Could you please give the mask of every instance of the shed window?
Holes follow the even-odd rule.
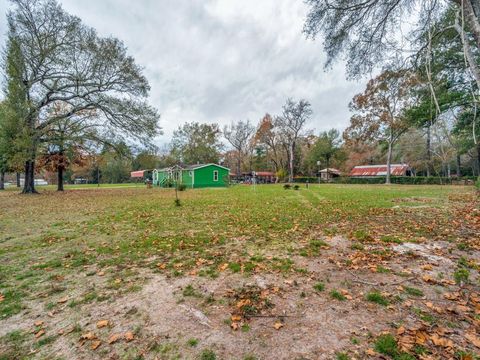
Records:
[[[189,171],[189,176],[192,177],[193,175],[193,171]]]
[[[214,181],[218,181],[218,172],[216,169],[213,173],[213,179]]]

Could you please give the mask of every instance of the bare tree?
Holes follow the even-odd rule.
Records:
[[[355,139],[366,142],[374,140],[386,142],[388,146],[387,157],[387,166],[386,183],[390,184],[391,164],[393,146],[402,134],[408,130],[409,126],[404,112],[409,106],[412,99],[409,95],[412,86],[415,82],[415,78],[407,72],[403,71],[386,71],[377,77],[369,81],[364,92],[355,96],[350,106],[351,110],[355,112],[350,121],[350,126],[344,131],[344,138],[349,139]]]
[[[480,0],[365,0],[305,0],[310,7],[304,27],[304,31],[307,36],[314,38],[320,33],[325,38],[324,47],[327,54],[327,66],[341,56],[345,55],[347,59],[347,68],[350,77],[356,77],[369,72],[381,63],[417,53],[428,45],[421,39],[432,23],[451,7],[457,9],[458,15],[454,23],[450,25],[460,34],[467,61],[478,88],[480,88],[480,70],[474,58],[474,54],[480,49]],[[399,35],[399,31],[403,23],[410,23],[412,17],[418,19],[409,36],[403,34]],[[437,29],[440,33],[446,29]],[[475,41],[467,41],[471,37]]]
[[[260,121],[254,137],[254,141],[256,144],[260,144],[266,148],[267,154],[267,159],[270,159],[273,164],[273,167],[276,173],[281,169],[285,168],[287,163],[285,154],[282,150],[282,138],[279,133],[278,129],[275,125],[274,120],[271,115],[267,113]]]
[[[127,53],[124,44],[115,38],[100,38],[94,30],[82,24],[80,19],[65,12],[55,0],[12,0],[15,6],[8,14],[9,37],[19,43],[23,64],[23,70],[20,81],[24,84],[29,106],[27,115],[23,119],[25,132],[28,136],[28,154],[25,164],[25,180],[24,193],[35,193],[34,180],[35,160],[39,146],[46,133],[62,120],[84,111],[96,111],[96,116],[88,119],[103,129],[104,133],[124,138],[132,137],[142,141],[149,141],[158,131],[158,115],[156,110],[148,105],[146,101],[149,90],[149,85],[140,68]],[[50,108],[62,103],[64,112],[50,117]]]
[[[249,121],[241,121],[233,122],[229,125],[226,125],[223,130],[223,135],[232,146],[235,150],[237,154],[237,177],[239,177],[241,173],[241,165],[243,161],[247,155],[249,151],[250,146],[250,142],[255,131],[255,128],[251,125]]]
[[[300,137],[305,124],[312,114],[311,106],[309,102],[303,99],[297,102],[293,101],[292,99],[288,99],[286,103],[283,107],[283,111],[282,115],[275,118],[275,123],[279,128],[286,141],[289,161],[288,160],[289,178],[289,182],[293,182],[294,172],[294,163],[295,151],[298,139]]]

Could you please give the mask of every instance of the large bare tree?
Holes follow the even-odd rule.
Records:
[[[327,56],[326,65],[330,65],[336,59],[343,56],[347,59],[347,69],[350,77],[356,77],[369,72],[383,62],[414,54],[427,47],[427,39],[420,39],[432,25],[447,9],[454,7],[458,13],[454,22],[450,24],[459,34],[464,47],[465,56],[473,77],[480,89],[480,70],[474,56],[480,48],[480,0],[306,0],[310,10],[305,23],[304,32],[310,37],[314,38],[318,35],[322,35]],[[405,31],[401,32],[403,24],[409,24]],[[412,29],[411,22],[412,18],[417,20]],[[446,29],[436,29],[440,33]]]
[[[251,141],[255,131],[255,128],[251,125],[249,121],[241,121],[233,122],[229,125],[226,125],[223,130],[223,134],[224,136],[234,149],[237,155],[237,167],[236,172],[238,178],[241,174],[241,165],[243,161],[247,155],[249,151]]]
[[[24,131],[29,140],[25,165],[25,178],[24,193],[35,193],[34,179],[35,163],[38,149],[45,137],[59,122],[85,111],[94,111],[97,116],[85,118],[93,125],[100,127],[105,134],[126,138],[135,138],[142,141],[149,141],[158,131],[158,115],[156,110],[147,104],[146,100],[149,90],[149,85],[140,68],[128,54],[122,42],[112,37],[102,38],[97,35],[96,31],[82,24],[80,19],[65,12],[55,0],[12,0],[15,8],[7,14],[9,39],[18,42],[22,61],[20,79],[24,86],[29,108],[26,116],[22,119]],[[60,104],[64,111],[53,116],[51,109]]]
[[[312,114],[311,106],[309,102],[303,99],[297,102],[293,101],[292,99],[288,99],[283,107],[282,115],[275,118],[275,123],[279,128],[286,142],[288,151],[288,156],[289,182],[293,182],[294,172],[294,165],[295,151],[298,139],[302,134],[305,124]]]
[[[385,142],[388,146],[387,155],[387,167],[386,182],[388,185],[391,181],[391,164],[393,147],[401,135],[410,128],[404,111],[411,105],[412,97],[408,95],[416,79],[412,75],[405,71],[395,71],[387,70],[375,78],[369,81],[364,92],[355,96],[351,102],[350,107],[354,114],[351,119],[350,126],[344,131],[344,138],[355,141],[355,140],[364,142],[375,141]]]

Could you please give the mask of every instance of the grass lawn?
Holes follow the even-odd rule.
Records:
[[[40,187],[41,195],[21,196],[11,188],[0,195],[0,358],[99,358],[140,359],[215,358],[219,359],[374,358],[380,353],[391,359],[452,357],[466,359],[479,351],[480,309],[479,281],[480,219],[479,203],[472,187],[450,186],[314,185],[284,191],[281,185],[239,186],[223,189],[204,189],[179,192],[182,206],[174,206],[175,192],[170,189],[146,189],[143,185],[127,184],[122,186],[68,185],[64,193],[56,193],[52,187]],[[385,354],[376,344],[386,332],[393,334],[394,352]],[[421,333],[425,341],[414,341]]]

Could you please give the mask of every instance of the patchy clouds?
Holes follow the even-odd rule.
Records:
[[[123,40],[138,63],[143,66],[151,85],[150,103],[159,109],[162,115],[161,122],[165,134],[158,138],[157,144],[169,142],[173,130],[186,121],[216,122],[223,126],[233,120],[248,119],[255,123],[266,113],[278,114],[287,97],[297,99],[304,98],[311,102],[314,112],[309,127],[319,131],[333,127],[343,129],[349,121],[348,104],[353,95],[361,90],[363,83],[346,82],[343,64],[338,64],[328,71],[323,70],[324,57],[321,41],[307,40],[301,32],[307,8],[301,0],[208,0],[202,1],[172,0],[60,0],[66,10],[80,17],[86,24],[95,28],[104,36],[112,35]],[[4,18],[0,22],[1,42],[4,43],[6,28]],[[4,14],[8,5],[7,0],[0,0],[0,11]]]

